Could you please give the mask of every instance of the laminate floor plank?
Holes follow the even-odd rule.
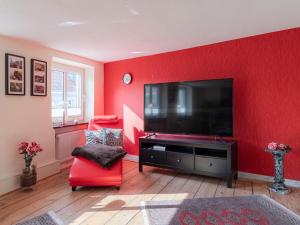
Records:
[[[215,196],[218,185],[221,180],[219,179],[214,178],[210,178],[206,177],[203,182],[195,196],[195,198],[204,198],[213,197]]]
[[[268,189],[268,187],[266,183],[267,182],[257,181],[252,181],[253,189],[253,194],[256,195],[265,195],[269,197],[270,197],[270,193]]]
[[[123,224],[127,224],[134,216],[140,212],[141,201],[142,202],[152,200],[159,192],[164,189],[173,178],[174,180],[174,173],[169,171],[165,173],[148,188],[140,194],[135,196],[133,200],[127,204],[126,204],[121,208],[119,212],[114,215],[110,220],[105,223],[107,225]]]
[[[227,182],[225,181],[220,181],[218,185],[216,190],[215,197],[233,197],[234,193],[235,183],[234,181],[233,188],[228,188],[227,186]]]
[[[239,180],[236,180],[234,191],[234,196],[243,196],[252,195],[253,193],[253,189],[252,182],[248,180],[241,179],[237,179]]]

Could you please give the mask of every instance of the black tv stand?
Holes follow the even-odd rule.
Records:
[[[216,141],[223,142],[221,143],[226,143],[226,140],[221,136],[215,136],[214,139]]]
[[[146,135],[145,138],[149,138],[157,135],[156,133],[153,133]]]
[[[217,177],[226,179],[227,183],[227,187],[232,187],[232,180],[237,178],[237,141],[216,140],[207,140],[191,138],[186,138],[158,135],[152,135],[139,138],[139,170],[141,173],[144,165],[173,169],[189,173]]]

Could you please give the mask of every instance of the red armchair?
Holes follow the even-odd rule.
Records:
[[[122,182],[122,159],[118,160],[112,167],[108,168],[104,168],[100,167],[97,163],[81,157],[75,157],[71,167],[69,175],[69,179],[68,180],[71,187],[72,185],[72,191],[75,191],[77,186],[115,186],[119,189]],[[103,127],[108,127],[113,128],[117,127],[117,120],[113,120],[115,124],[111,124],[108,122],[103,123],[103,121],[95,120],[94,119],[90,121],[88,128],[90,130],[94,130],[99,129]]]

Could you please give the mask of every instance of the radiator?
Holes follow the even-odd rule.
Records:
[[[71,153],[75,147],[79,146],[84,145],[85,141],[84,131],[83,130],[79,130],[77,131],[69,132],[56,135],[56,159],[60,161],[61,162],[63,162],[70,159],[71,157]]]

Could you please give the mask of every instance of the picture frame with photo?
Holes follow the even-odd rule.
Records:
[[[25,71],[26,71],[25,66],[25,57],[7,53],[5,55],[5,94],[8,95],[19,95],[24,96],[25,94],[25,80],[26,76]]]
[[[31,59],[31,96],[47,96],[47,62],[35,59]]]

